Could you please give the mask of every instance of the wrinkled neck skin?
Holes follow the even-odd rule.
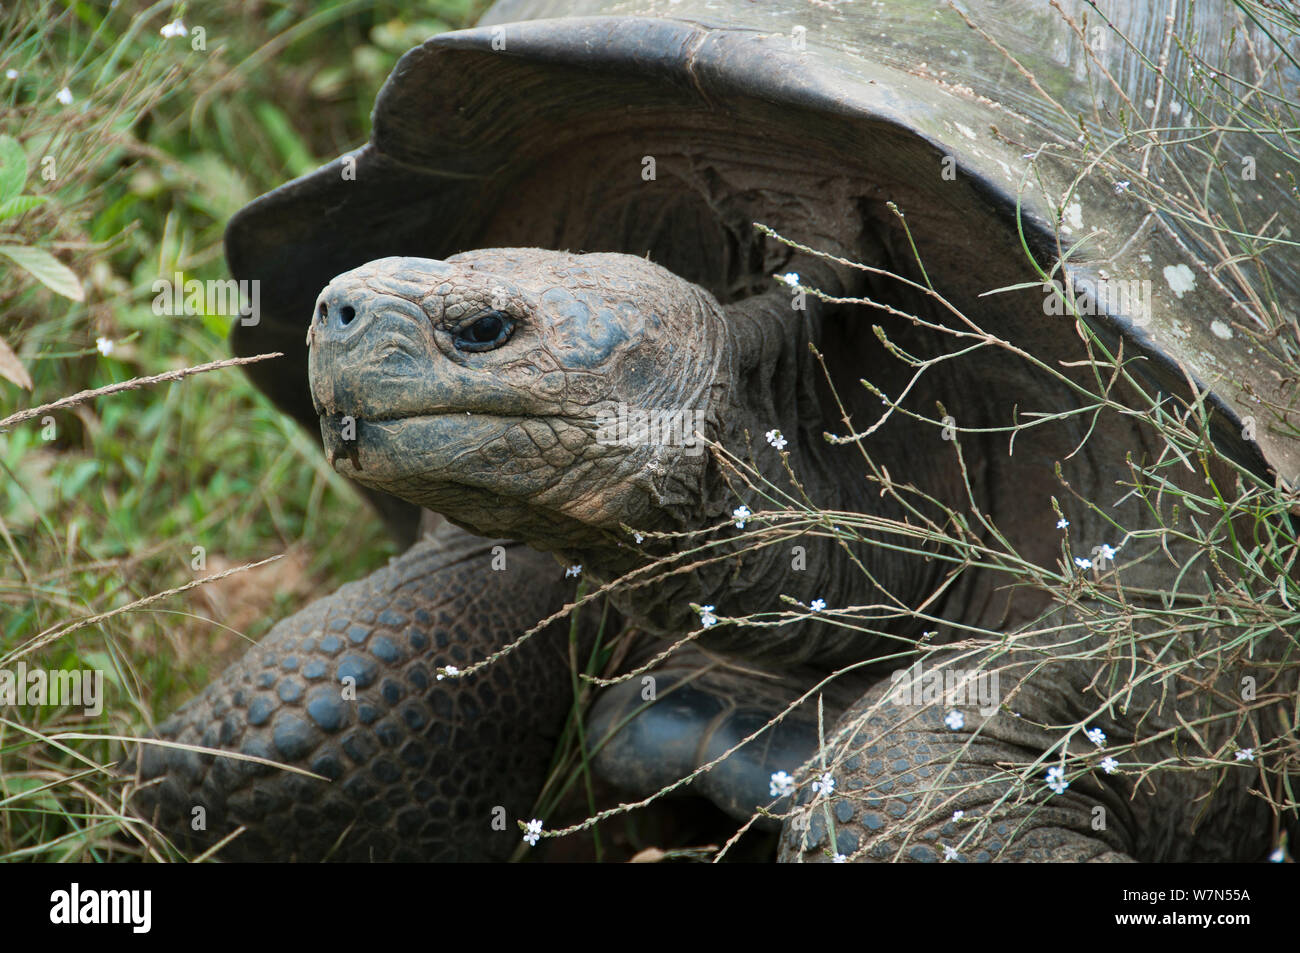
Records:
[[[743,463],[749,482],[707,453],[690,506],[660,506],[639,529],[657,531],[715,530],[669,541],[621,542],[616,552],[603,547],[577,549],[564,555],[602,582],[644,564],[644,554],[680,553],[677,566],[725,555],[686,574],[671,575],[650,586],[626,589],[614,595],[615,604],[639,625],[668,635],[697,629],[701,621],[689,605],[712,605],[718,617],[799,610],[780,599],[785,594],[808,606],[819,598],[832,608],[863,604],[913,605],[931,591],[935,568],[878,546],[855,544],[849,553],[831,537],[831,527],[806,523],[782,532],[779,542],[758,541],[754,534],[774,525],[760,518],[738,528],[732,512],[744,504],[752,512],[788,507],[901,517],[901,508],[873,492],[857,449],[829,445],[823,434],[846,432],[825,392],[825,372],[808,344],[820,339],[823,322],[845,318],[811,294],[802,295],[802,309],[795,309],[795,289],[777,285],[772,291],[726,306],[717,343],[719,358],[705,435]],[[711,648],[770,661],[840,664],[880,654],[880,639],[810,619],[764,628],[719,625],[702,640]],[[790,264],[803,285],[836,297],[853,293],[854,276],[821,260],[799,258]],[[766,439],[769,431],[778,431],[799,487],[793,486],[779,450]],[[873,458],[898,472],[899,462],[886,444],[872,447]],[[835,382],[850,403],[863,390],[855,377]],[[909,634],[916,625],[893,620],[880,628]],[[866,578],[854,559],[867,569],[873,582]]]

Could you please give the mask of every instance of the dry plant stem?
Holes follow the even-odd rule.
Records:
[[[45,646],[72,632],[89,625],[96,624],[123,613],[135,610],[163,599],[238,573],[257,568],[280,559],[280,554],[260,561],[243,565],[195,580],[180,586],[153,594],[112,610],[78,619],[64,625],[40,633],[0,659],[1,665],[20,658]]]
[[[83,391],[42,406],[19,412],[0,420],[0,433],[9,426],[26,421],[46,413],[78,405],[92,399],[125,391],[134,390],[160,383],[172,382],[191,376],[227,367],[245,365],[284,356],[282,352],[271,352],[244,358],[233,358],[175,370],[156,375],[136,378],[95,389]]]

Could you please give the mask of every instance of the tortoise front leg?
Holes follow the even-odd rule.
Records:
[[[773,774],[784,772],[791,775],[818,750],[818,697],[822,699],[825,722],[829,727],[861,692],[862,686],[844,677],[817,688],[825,679],[824,673],[791,666],[780,667],[733,659],[691,645],[674,653],[663,665],[604,690],[596,699],[587,723],[587,741],[594,748],[593,765],[603,779],[637,798],[647,798],[720,759],[680,793],[702,795],[735,820],[748,821],[762,807],[774,804],[775,810],[787,810],[788,798],[774,796]],[[779,820],[759,816],[755,828],[777,830]],[[665,646],[657,641],[647,646],[642,657],[653,656]]]
[[[819,860],[838,854],[863,860],[1128,861],[1220,862],[1262,859],[1269,850],[1274,819],[1269,801],[1255,794],[1259,773],[1248,761],[1211,770],[1147,770],[1146,766],[1182,766],[1200,755],[1226,751],[1233,740],[1275,736],[1278,729],[1242,708],[1234,691],[1243,668],[1230,660],[1206,662],[1176,677],[1148,678],[1147,659],[1116,660],[1115,667],[1137,666],[1126,690],[1108,709],[1104,693],[1112,668],[1103,656],[1105,634],[1095,634],[1073,646],[1094,660],[1053,656],[1052,630],[1017,643],[1023,663],[995,650],[936,653],[924,663],[930,674],[917,679],[913,670],[875,684],[840,720],[826,742],[825,768],[815,767],[802,778],[800,806],[783,827],[782,860]],[[834,783],[829,797],[811,791],[811,775],[829,772]],[[961,672],[974,678],[954,698],[946,693],[962,684]],[[938,692],[935,674],[957,675]]]
[[[565,604],[567,590],[555,561],[520,545],[475,538],[447,524],[384,568],[285,619],[225,673],[156,730],[162,739],[235,751],[301,767],[331,779],[327,782],[249,762],[142,744],[137,773],[144,784],[132,800],[135,810],[185,847],[206,847],[242,825],[247,829],[219,854],[224,859],[293,860],[470,860],[506,858],[520,841],[517,819],[527,820],[572,701],[565,621],[540,632],[513,653],[468,678],[437,678],[438,666],[466,667],[507,643]],[[494,546],[504,546],[505,571],[493,571]]]
[[[883,679],[848,710],[828,736],[824,759],[799,778],[799,805],[783,826],[780,860],[788,862],[826,861],[837,855],[864,861],[1124,862],[1133,860],[1134,821],[1125,793],[1095,776],[1076,777],[1060,794],[1048,789],[1046,771],[1056,761],[1048,759],[1023,788],[1015,770],[1051,747],[1051,736],[1032,721],[1061,722],[1068,706],[1042,677],[1013,694],[1014,673],[1000,671],[1002,695],[1014,694],[1021,716],[994,705],[964,704],[925,695],[925,684]],[[812,781],[828,774],[832,783],[829,796],[812,789]],[[931,671],[942,671],[943,654],[929,664]]]

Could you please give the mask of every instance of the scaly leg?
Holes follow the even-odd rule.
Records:
[[[597,749],[593,765],[604,780],[640,798],[648,797],[718,758],[775,718],[825,677],[821,673],[785,668],[779,671],[750,662],[734,661],[691,645],[673,654],[661,667],[605,690],[596,700],[588,721],[587,739]],[[735,819],[748,820],[760,806],[772,804],[771,775],[782,770],[792,775],[818,748],[817,697],[815,693],[778,722],[691,783],[682,793],[702,795]],[[824,717],[828,728],[861,690],[854,690],[841,678],[824,688]],[[754,826],[775,831],[780,822],[762,817]],[[779,812],[789,808],[785,797],[774,806]]]
[[[438,666],[466,667],[509,642],[563,605],[572,592],[555,560],[516,544],[479,539],[447,525],[365,579],[349,584],[281,622],[225,674],[156,729],[162,739],[236,751],[300,767],[331,779],[325,782],[254,763],[143,744],[137,773],[146,784],[134,797],[135,809],[183,845],[201,849],[243,824],[247,829],[219,854],[225,859],[296,860],[466,860],[504,858],[520,843],[516,819],[527,819],[572,701],[567,646],[568,619],[552,625],[506,657],[469,678],[436,678]],[[505,570],[493,571],[494,546],[504,546]]]

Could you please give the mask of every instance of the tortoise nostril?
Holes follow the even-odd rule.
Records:
[[[324,324],[328,317],[328,307],[326,303],[322,302],[319,307],[319,317],[322,324]]]
[[[349,306],[345,306],[340,309],[340,315],[341,323],[345,326],[351,323],[355,316],[355,311],[353,307]]]

